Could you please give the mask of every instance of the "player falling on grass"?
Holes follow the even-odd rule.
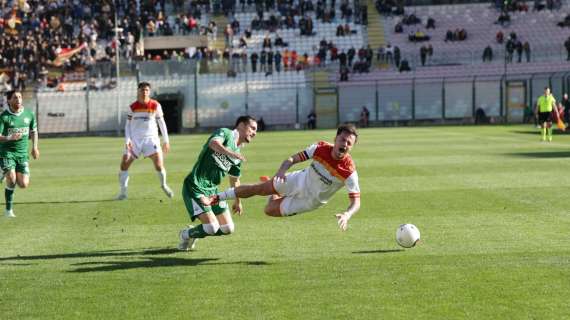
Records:
[[[212,204],[226,199],[241,198],[247,198],[257,195],[263,196],[267,195],[271,196],[265,208],[265,213],[270,216],[279,217],[291,216],[316,209],[327,203],[330,198],[340,189],[345,186],[347,190],[350,203],[346,211],[335,215],[339,226],[343,231],[347,229],[349,219],[360,209],[360,191],[357,172],[353,161],[350,152],[357,141],[358,135],[354,126],[350,124],[345,124],[338,127],[334,144],[322,141],[313,144],[304,150],[291,156],[284,161],[273,178],[261,183],[230,188],[210,198]],[[312,163],[305,169],[287,173],[287,170],[297,163],[309,160],[312,159]]]
[[[29,185],[29,176],[30,174],[28,160],[28,140],[31,135],[32,147],[31,154],[34,159],[38,159],[40,154],[38,147],[38,136],[35,116],[33,112],[24,108],[22,102],[22,94],[18,91],[9,91],[6,95],[8,103],[8,107],[0,115],[0,165],[6,182],[5,193],[5,200],[6,204],[5,217],[15,217],[13,210],[13,201],[16,185],[23,189]]]
[[[150,98],[150,84],[146,82],[140,82],[138,88],[137,101],[131,104],[127,115],[127,119],[125,129],[125,149],[120,166],[119,178],[120,192],[116,199],[121,200],[127,199],[127,192],[129,177],[128,170],[132,163],[142,155],[151,159],[160,181],[161,187],[164,192],[169,198],[173,198],[173,193],[166,182],[166,171],[164,165],[163,154],[168,153],[170,146],[167,128],[164,120],[162,108],[159,102]],[[161,148],[158,128],[159,127],[164,141]]]
[[[234,223],[225,201],[221,201],[211,205],[209,198],[218,192],[217,188],[224,176],[229,175],[229,182],[232,187],[238,186],[242,163],[245,159],[240,149],[245,144],[250,142],[255,137],[257,130],[257,122],[255,118],[248,116],[242,116],[237,119],[233,130],[225,128],[218,129],[207,140],[190,174],[185,178],[183,186],[183,200],[192,221],[198,219],[203,223],[195,227],[191,226],[179,232],[180,243],[178,247],[181,250],[193,249],[197,239],[209,236],[219,236],[228,235],[234,232]],[[236,198],[232,206],[232,212],[242,215],[242,205],[239,198]]]
[[[544,94],[538,97],[537,102],[537,108],[539,123],[541,127],[541,141],[546,141],[548,133],[548,141],[551,142],[552,140],[552,124],[553,110],[556,114],[558,119],[560,119],[558,110],[556,107],[556,101],[550,91],[550,87],[545,87]]]

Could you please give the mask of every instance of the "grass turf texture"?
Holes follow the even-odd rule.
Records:
[[[177,196],[171,201],[162,194],[150,160],[136,161],[130,171],[129,201],[111,201],[118,191],[117,174],[122,148],[122,138],[84,138],[42,139],[40,161],[31,161],[31,187],[27,190],[16,189],[15,219],[0,218],[0,319],[157,319],[533,319],[569,319],[570,310],[566,293],[570,290],[570,264],[568,196],[570,164],[570,135],[555,135],[553,143],[540,143],[537,131],[527,126],[388,128],[362,130],[353,154],[359,171],[363,208],[350,222],[348,232],[339,232],[334,214],[347,208],[347,192],[341,189],[327,206],[311,213],[283,219],[265,217],[262,210],[267,199],[260,197],[244,200],[245,216],[235,217],[236,233],[228,237],[211,237],[198,242],[196,252],[176,252],[178,231],[189,221],[180,194],[182,181],[191,169],[206,135],[173,136],[171,152],[166,159],[169,183]],[[272,175],[283,159],[318,139],[333,140],[334,130],[262,133],[243,151],[247,159],[241,181],[254,183],[260,175]],[[395,230],[400,223],[415,223],[422,233],[422,244],[407,251],[395,245]]]

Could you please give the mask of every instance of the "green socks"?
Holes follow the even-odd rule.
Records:
[[[13,206],[14,188],[10,188],[6,187],[5,190],[5,194],[6,210],[12,210]]]
[[[190,238],[204,238],[208,236],[221,236],[226,235],[222,232],[221,228],[217,230],[217,232],[216,233],[211,235],[211,234],[206,233],[204,230],[203,224],[201,224],[197,226],[190,229],[189,228],[188,234]]]

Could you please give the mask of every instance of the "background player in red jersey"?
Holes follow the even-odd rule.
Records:
[[[166,172],[163,161],[163,151],[165,155],[170,148],[167,128],[163,116],[162,108],[159,102],[150,98],[150,84],[146,82],[141,82],[138,86],[138,90],[137,101],[131,104],[127,117],[125,129],[125,149],[120,166],[119,180],[120,188],[120,192],[116,199],[123,200],[127,198],[127,191],[129,178],[128,171],[131,164],[142,155],[152,160],[161,184],[161,188],[169,198],[173,198],[173,192],[166,183]],[[163,138],[163,143],[161,148],[158,132],[159,127]]]

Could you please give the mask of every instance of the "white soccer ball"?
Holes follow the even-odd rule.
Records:
[[[415,246],[420,239],[420,231],[415,225],[411,224],[403,224],[398,227],[396,234],[396,240],[399,245],[405,248],[410,248]]]

